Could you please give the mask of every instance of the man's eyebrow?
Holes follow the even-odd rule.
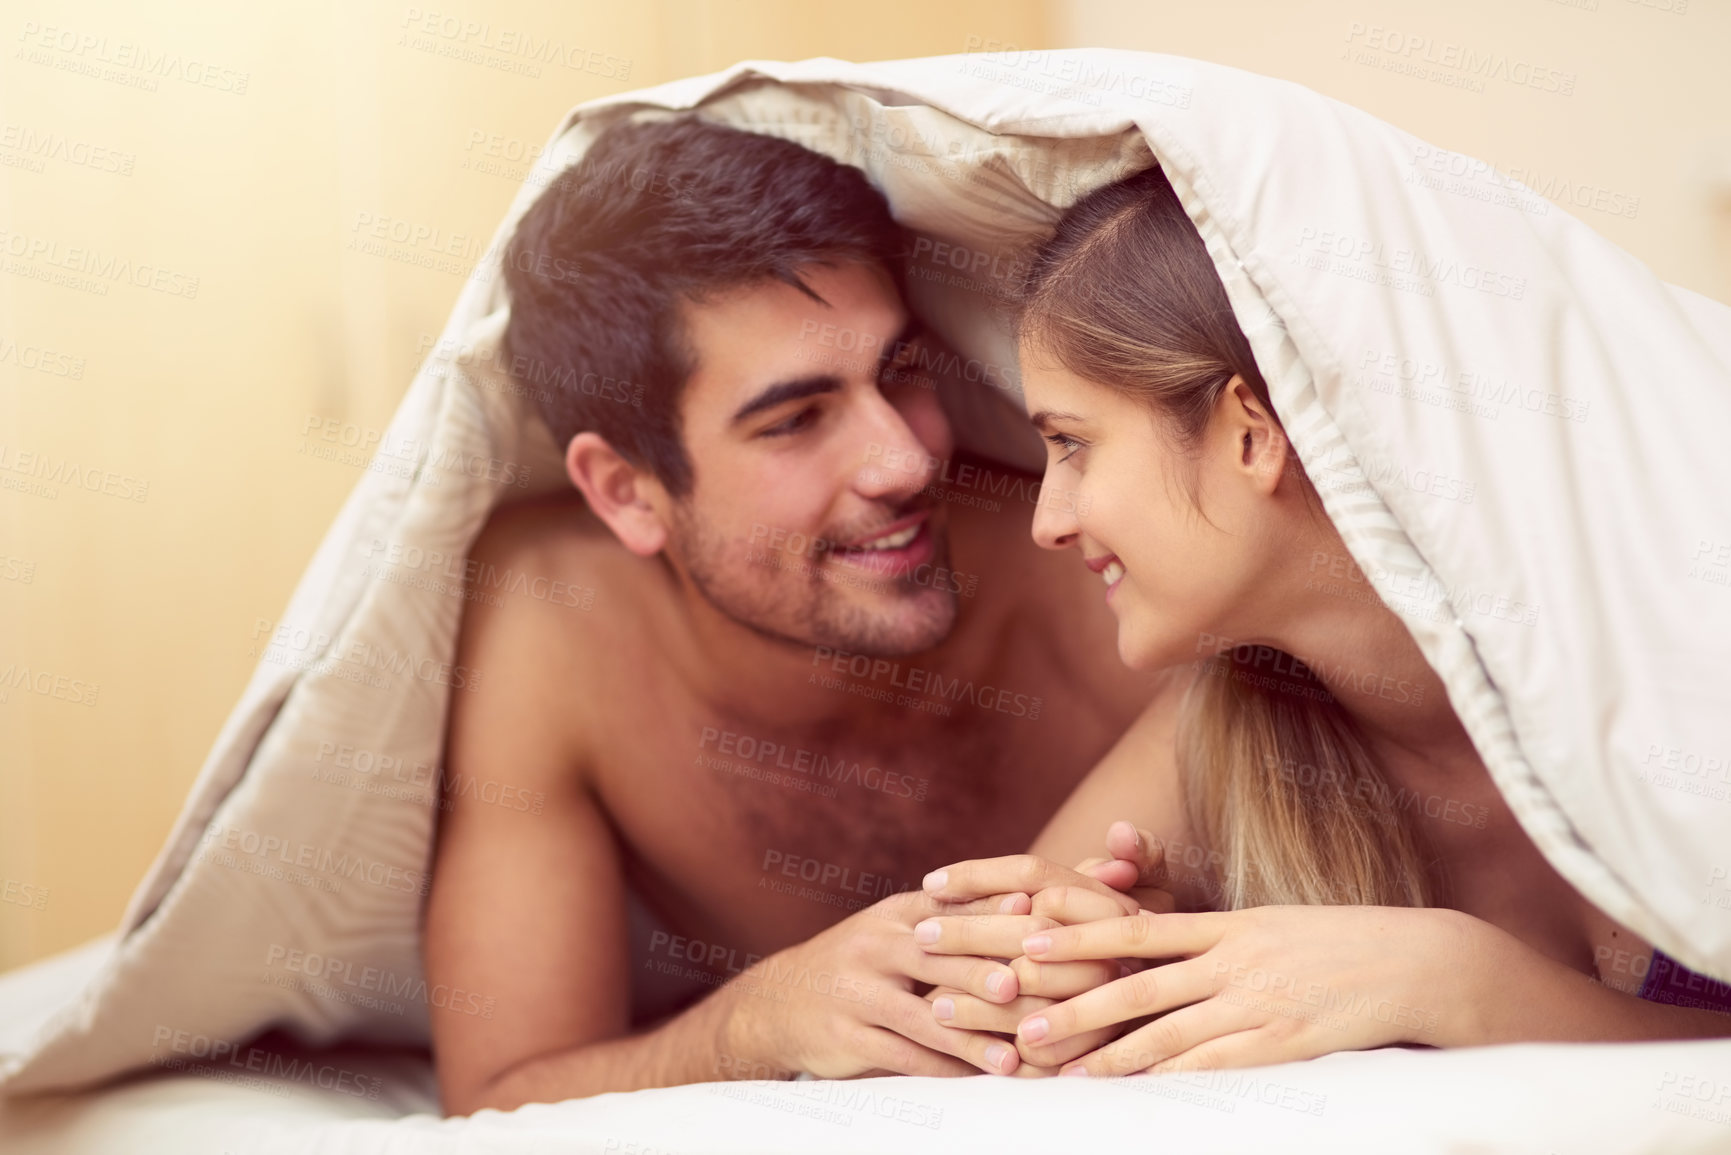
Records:
[[[1041,410],[1031,415],[1029,419],[1031,424],[1042,433],[1046,432],[1054,421],[1066,421],[1079,422],[1083,419],[1077,415],[1061,411]]]
[[[793,400],[835,392],[844,387],[840,377],[830,374],[817,374],[777,383],[766,388],[741,407],[730,419],[731,424],[738,425],[758,413]],[[875,374],[880,377],[894,357],[898,356],[925,332],[925,326],[918,318],[910,315],[898,335],[880,348]]]
[[[764,389],[738,409],[730,420],[730,424],[737,425],[763,411],[791,401],[813,396],[838,392],[843,386],[841,379],[833,374],[816,374],[779,382]]]

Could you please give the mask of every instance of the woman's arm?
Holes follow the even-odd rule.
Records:
[[[1478,1014],[1461,1017],[1463,1036],[1440,1045],[1463,1045],[1534,1041],[1633,1041],[1731,1036],[1731,1016],[1717,1011],[1661,1004],[1616,989],[1537,952],[1507,932],[1476,919],[1471,919],[1480,964],[1473,969],[1478,987],[1468,993],[1468,1003]]]
[[[1058,1003],[1023,1020],[1017,1031],[1020,1046],[1046,1048],[1074,1036],[1153,1015],[1159,1017],[1068,1065],[1063,1073],[1099,1075],[1270,1064],[1407,1042],[1442,1047],[1521,1042],[1613,1041],[1731,1035],[1731,1016],[1655,1004],[1615,991],[1543,955],[1506,932],[1463,912],[1439,908],[1292,906],[1199,914],[1142,915],[1059,927],[1033,935],[1022,943],[1029,965],[1091,959],[1174,959]]]

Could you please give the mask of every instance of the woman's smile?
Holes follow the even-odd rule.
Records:
[[[1106,597],[1109,602],[1126,572],[1124,565],[1115,555],[1108,554],[1084,560],[1089,569],[1101,575],[1107,587]]]

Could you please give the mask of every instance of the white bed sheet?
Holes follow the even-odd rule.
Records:
[[[317,1052],[271,1049],[290,1060],[344,1073],[342,1090],[322,1089],[290,1075],[254,1074],[237,1064],[137,1076],[101,1089],[0,1100],[0,1150],[9,1155],[476,1155],[743,1153],[884,1152],[912,1155],[964,1152],[1262,1152],[1509,1152],[1682,1153],[1731,1151],[1731,1042],[1677,1044],[1506,1047],[1442,1052],[1394,1051],[1337,1054],[1312,1062],[1253,1070],[1120,1080],[910,1079],[714,1084],[610,1095],[449,1120],[440,1119],[430,1061],[418,1051],[339,1047]],[[0,977],[0,1053],[23,1047],[64,992],[80,987],[110,949],[107,939]]]

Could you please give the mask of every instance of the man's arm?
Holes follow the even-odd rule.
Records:
[[[450,1114],[467,1114],[485,1106],[508,1110],[528,1102],[551,1102],[609,1091],[674,1085],[725,1077],[717,1037],[726,1017],[726,1000],[710,999],[642,1034],[628,1034],[631,985],[619,853],[597,805],[579,789],[552,796],[540,815],[482,813],[499,807],[457,797],[440,842],[427,921],[427,960],[429,989],[465,992],[431,1009],[442,1102]],[[474,1013],[472,993],[493,1010],[491,1019]]]
[[[918,977],[983,992],[988,975],[1008,968],[981,959],[931,959],[913,942],[912,925],[931,914],[981,911],[990,904],[938,904],[920,892],[894,895],[801,944],[772,955],[685,1011],[642,1033],[626,1035],[630,984],[617,852],[597,806],[579,796],[541,813],[547,828],[529,834],[504,828],[468,799],[459,799],[438,851],[427,928],[428,983],[495,998],[493,1019],[467,1014],[457,996],[431,1012],[442,1101],[452,1115],[625,1090],[716,1080],[784,1077],[801,1068],[832,1078],[875,1072],[944,1076],[998,1068],[1014,1051],[988,1035],[942,1027],[911,989]]]
[[[500,599],[467,601],[455,661],[481,673],[471,687],[453,691],[444,760],[443,797],[425,925],[424,949],[436,1067],[444,1109],[450,1114],[719,1078],[717,1032],[729,1007],[712,999],[645,1032],[630,1034],[631,980],[622,855],[604,810],[592,791],[583,710],[595,652],[608,641],[587,635],[593,624],[559,603],[507,593]],[[471,554],[475,572],[565,578],[574,545],[533,514],[507,512],[482,535]]]
[[[925,1003],[909,993],[916,982],[944,982],[974,990],[1002,966],[981,960],[931,960],[912,941],[913,923],[949,908],[916,892],[886,899],[809,941],[773,955],[692,1007],[647,1030],[630,1034],[631,976],[621,854],[605,812],[591,790],[578,696],[589,678],[581,656],[604,641],[577,636],[556,616],[566,608],[508,594],[500,605],[471,601],[460,634],[457,661],[483,673],[476,687],[453,692],[445,756],[444,804],[436,845],[424,940],[435,1058],[444,1109],[454,1114],[626,1090],[729,1078],[763,1078],[800,1069],[836,1076],[876,1069],[934,1076],[980,1068],[997,1039],[934,1024]],[[481,572],[515,571],[555,576],[545,548],[489,530],[472,555]],[[539,813],[518,807],[539,797]]]
[[[661,1032],[628,1039],[631,987],[622,867],[613,833],[589,787],[573,697],[583,695],[584,672],[567,606],[506,594],[499,605],[477,599],[467,604],[456,661],[483,673],[474,687],[453,692],[445,756],[444,793],[425,928],[425,960],[437,1070],[445,1109],[452,1113],[702,1078],[703,1048]],[[516,569],[553,574],[555,546],[524,541],[533,526],[507,523],[483,536],[472,556],[481,572]]]

